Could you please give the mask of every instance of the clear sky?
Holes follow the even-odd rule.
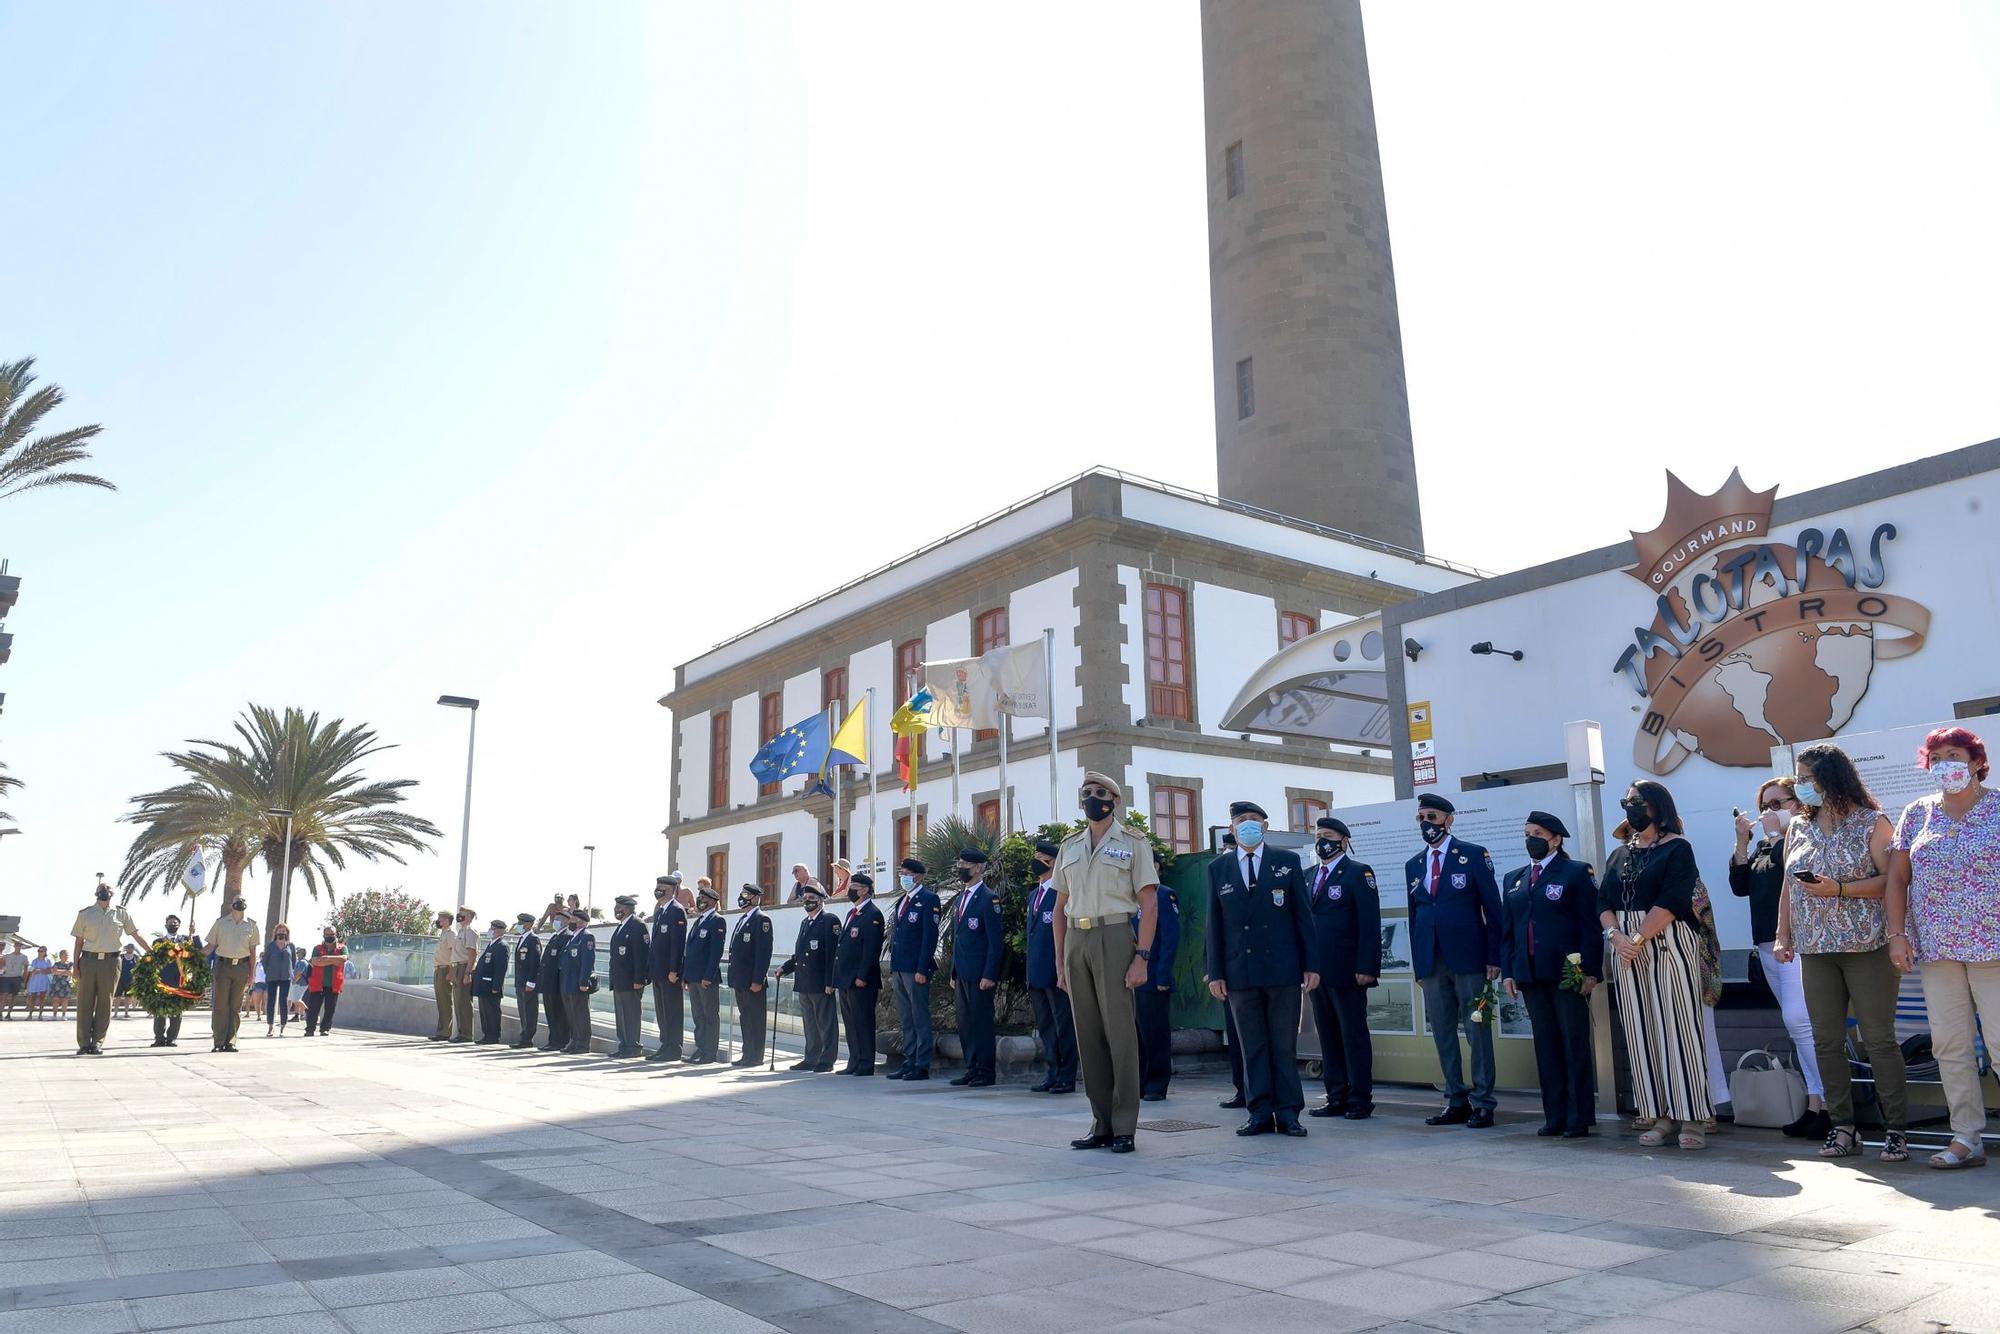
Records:
[[[434,856],[344,875],[345,890],[395,883],[447,902],[456,883],[466,715],[434,706],[439,692],[483,698],[470,865],[473,906],[506,915],[585,881],[584,843],[596,843],[599,903],[664,871],[670,719],[656,704],[679,660],[902,552],[1095,463],[1214,489],[1197,9],[1147,0],[1047,6],[428,3],[90,5],[0,2],[8,156],[0,359],[30,354],[71,396],[62,424],[104,423],[96,464],[122,488],[0,501],[0,553],[22,577],[0,755],[30,786],[5,803],[26,832],[0,842],[0,907],[52,941],[127,845],[126,799],[171,779],[159,751],[224,730],[248,700],[366,721],[397,745],[373,771],[421,780],[412,805],[447,831]],[[1795,490],[2000,435],[2000,8],[1925,3],[1366,5],[1428,541],[1437,554],[1504,570],[1614,541],[1658,521],[1664,465],[1706,490],[1740,462],[1753,484]]]

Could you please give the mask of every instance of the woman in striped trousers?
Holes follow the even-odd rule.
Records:
[[[1622,1031],[1640,1118],[1653,1124],[1638,1140],[1643,1147],[1658,1148],[1677,1133],[1680,1149],[1705,1148],[1702,1124],[1713,1114],[1705,1059],[1699,929],[1695,898],[1698,876],[1695,859],[1670,793],[1659,783],[1644,780],[1634,783],[1621,804],[1625,818],[1614,834],[1624,844],[1609,854],[1599,889],[1600,920],[1605,930]]]

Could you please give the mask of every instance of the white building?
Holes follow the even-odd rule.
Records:
[[[919,661],[964,657],[1055,630],[1057,761],[1052,805],[1047,725],[1039,719],[1014,719],[1009,748],[1009,793],[1000,793],[997,738],[959,733],[958,816],[1019,829],[1076,816],[1075,793],[1085,768],[1112,774],[1173,847],[1206,847],[1206,828],[1225,822],[1228,801],[1253,798],[1271,811],[1274,825],[1303,828],[1327,808],[1392,796],[1387,705],[1360,710],[1340,739],[1259,737],[1223,728],[1248,677],[1284,644],[1410,598],[1464,585],[1477,573],[1411,551],[1099,468],[1080,475],[752,629],[677,667],[673,690],[659,701],[675,713],[669,851],[676,865],[725,885],[752,879],[774,889],[794,861],[822,869],[834,857],[832,798],[802,795],[804,776],[761,790],[747,767],[764,740],[835,702],[852,710],[873,690],[869,745],[879,791],[872,820],[866,782],[849,779],[842,790],[843,853],[857,863],[898,857],[915,829],[954,811],[951,748],[942,734],[927,735],[914,800],[898,788],[888,721]],[[1352,654],[1378,668],[1384,653],[1381,634],[1356,634]]]

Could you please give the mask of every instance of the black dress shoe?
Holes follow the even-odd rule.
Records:
[[[906,1074],[902,1078],[907,1082],[928,1081],[931,1077],[930,1072],[926,1067]]]
[[[954,1078],[949,1081],[950,1086],[957,1087],[963,1087],[969,1085],[975,1077],[968,1073]]]
[[[1308,1130],[1295,1120],[1281,1119],[1275,1127],[1277,1133],[1294,1138],[1302,1138],[1308,1135]]]
[[[1469,1105],[1449,1105],[1438,1113],[1426,1118],[1424,1123],[1428,1126],[1441,1126],[1463,1124],[1470,1120],[1472,1111]]]
[[[1110,1152],[1118,1154],[1134,1153],[1136,1146],[1132,1135],[1113,1136],[1107,1146]]]
[[[1058,1095],[1074,1093],[1076,1087],[1074,1083],[1064,1083],[1055,1085],[1048,1090],[1049,1093]]]
[[[1093,1134],[1071,1141],[1070,1147],[1074,1150],[1088,1150],[1109,1147],[1113,1142],[1115,1137],[1107,1134]]]
[[[732,1068],[749,1068],[764,1064],[761,1057],[754,1059],[740,1057],[730,1063]]]
[[[1309,1110],[1308,1115],[1315,1118],[1325,1118],[1345,1115],[1348,1109],[1347,1104],[1329,1101]]]
[[[1249,1137],[1269,1133],[1274,1129],[1270,1118],[1254,1117],[1245,1121],[1235,1132],[1238,1136]]]
[[[163,1044],[170,1048],[177,1047],[178,1045],[177,1040],[170,1040]]]
[[[831,1073],[835,1069],[834,1065],[830,1063],[826,1063],[810,1067],[811,1072],[820,1073]]]
[[[996,1084],[996,1080],[992,1075],[981,1075],[975,1076],[965,1082],[965,1087],[974,1088],[992,1087]]]
[[[1584,1126],[1566,1129],[1560,1133],[1563,1139],[1578,1139],[1587,1138],[1590,1133],[1590,1127]]]
[[[1482,1108],[1473,1111],[1464,1124],[1470,1129],[1478,1129],[1491,1128],[1495,1123],[1495,1117],[1492,1110]]]
[[[850,1070],[845,1072],[859,1077],[874,1077],[878,1072],[872,1067],[863,1067]]]
[[[225,1053],[238,1054],[238,1049],[234,1041],[224,1045],[222,1049]]]
[[[1351,1106],[1343,1115],[1344,1119],[1352,1121],[1368,1120],[1372,1115],[1373,1111],[1372,1104],[1367,1106]]]
[[[788,1066],[788,1069],[794,1071],[806,1071],[816,1069],[813,1065],[806,1061],[802,1060]]]
[[[1535,1133],[1537,1137],[1555,1137],[1564,1133],[1562,1128],[1546,1124],[1537,1128]]]
[[[1220,1101],[1218,1107],[1225,1109],[1242,1109],[1246,1107],[1247,1103],[1243,1095],[1239,1093],[1228,1099]]]
[[[886,1073],[885,1078],[892,1080],[901,1080],[907,1078],[910,1072],[907,1068],[901,1068]]]
[[[445,1036],[439,1035],[432,1035],[426,1040],[433,1042],[439,1042],[448,1040]]]
[[[1055,1086],[1054,1081],[1046,1079],[1037,1084],[1029,1087],[1028,1092],[1045,1093],[1052,1091]]]
[[[1148,1102],[1164,1101],[1166,1096],[1164,1093],[1143,1093],[1141,1096],[1141,1101]]]

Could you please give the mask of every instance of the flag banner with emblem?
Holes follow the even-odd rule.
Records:
[[[934,701],[929,689],[920,688],[892,714],[890,728],[895,737],[894,752],[898,775],[905,789],[915,790],[917,766],[916,744],[922,733],[931,725],[931,714]]]
[[[191,859],[184,869],[182,876],[183,881],[191,893],[198,895],[206,889],[207,871],[198,845],[193,845],[188,849]]]
[[[817,772],[825,762],[829,745],[827,714],[820,712],[801,722],[787,727],[762,746],[749,763],[750,771],[760,784],[774,783],[802,772]]]
[[[1045,641],[1039,638],[1026,644],[994,648],[980,657],[926,662],[921,665],[922,682],[937,700],[931,711],[932,726],[985,729],[998,727],[1001,715],[1048,718],[1051,704],[1046,698],[1048,661]]]

